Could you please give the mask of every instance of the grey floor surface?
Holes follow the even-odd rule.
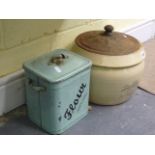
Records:
[[[128,101],[126,103],[115,106],[101,106],[93,105],[93,110],[89,112],[89,114],[75,125],[62,134],[67,135],[144,135],[155,134],[155,95],[152,95],[139,89],[137,91],[132,98]],[[0,127],[0,134],[3,135],[41,135],[48,134],[41,129],[39,128],[28,119],[27,115],[21,115],[19,118],[19,116],[12,119],[3,124],[1,122]]]

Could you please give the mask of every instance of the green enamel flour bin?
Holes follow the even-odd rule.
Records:
[[[60,134],[70,127],[76,123],[85,116],[87,115],[88,111],[89,87],[90,79],[91,61],[77,54],[64,49],[59,49],[48,53],[35,59],[30,60],[24,63],[24,67],[26,75],[26,95],[28,111],[28,115],[31,120],[36,124],[48,132],[52,134]]]

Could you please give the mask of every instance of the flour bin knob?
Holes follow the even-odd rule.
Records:
[[[59,65],[63,63],[64,59],[68,58],[67,57],[66,55],[62,54],[59,55],[51,58],[50,63],[53,63]]]

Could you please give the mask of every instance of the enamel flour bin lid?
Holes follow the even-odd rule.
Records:
[[[24,68],[26,73],[26,94],[28,109],[28,114],[30,119],[39,126],[46,130],[48,132],[52,134],[59,134],[63,132],[85,116],[87,114],[88,110],[89,86],[90,77],[91,61],[88,59],[64,49],[59,49],[54,51],[53,51],[46,54],[37,58],[33,59],[29,61],[24,64]]]
[[[103,30],[97,30],[84,32],[78,35],[75,40],[75,43],[72,50],[92,60],[93,65],[91,74],[91,78],[90,97],[91,102],[102,105],[113,105],[121,103],[129,99],[129,98],[134,92],[142,75],[144,66],[144,62],[145,54],[144,49],[141,43],[135,38],[127,34],[119,32],[113,31],[115,29],[110,25],[106,25]]]

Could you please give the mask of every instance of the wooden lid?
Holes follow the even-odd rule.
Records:
[[[123,55],[127,55],[132,53],[138,50],[141,46],[138,40],[131,36],[126,34],[117,32],[113,32],[113,28],[111,25],[107,25],[104,27],[104,31],[89,31],[81,34],[77,37],[75,41],[77,45],[83,49],[87,50],[89,52],[95,53],[103,55],[118,56]]]

